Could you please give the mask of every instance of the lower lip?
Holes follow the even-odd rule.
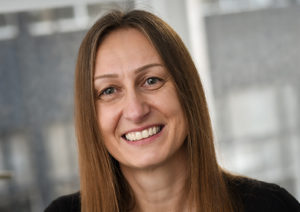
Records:
[[[164,129],[164,127],[163,127],[160,132],[147,138],[142,139],[140,140],[134,141],[130,141],[123,138],[128,144],[132,145],[136,145],[138,146],[152,143],[160,136]]]

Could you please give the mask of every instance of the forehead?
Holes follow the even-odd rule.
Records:
[[[102,39],[102,41],[99,48],[105,44],[103,43],[115,42],[119,40],[120,41],[122,41],[122,39],[127,39],[131,37],[133,37],[137,40],[139,41],[144,40],[142,41],[147,41],[150,43],[147,39],[143,32],[136,28],[132,27],[121,27],[108,32],[109,33],[106,33]]]
[[[137,29],[128,27],[126,28],[122,28],[114,30],[106,35],[104,37],[98,48],[97,53],[98,54],[113,52],[124,49],[139,50],[139,51],[148,49],[150,51],[156,51],[151,43],[143,33]]]
[[[99,46],[97,53],[95,65],[95,74],[97,72],[122,70],[126,69],[133,70],[139,68],[139,66],[143,66],[147,63],[162,63],[162,61],[156,50],[152,44],[143,33],[138,30],[134,28],[121,28],[113,31],[107,34]]]

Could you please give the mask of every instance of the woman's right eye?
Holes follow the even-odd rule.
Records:
[[[109,95],[113,94],[116,90],[114,87],[110,87],[105,89],[99,94],[102,95]]]
[[[109,99],[113,98],[114,94],[118,91],[117,90],[115,87],[108,87],[104,89],[97,95],[98,99],[109,100]]]

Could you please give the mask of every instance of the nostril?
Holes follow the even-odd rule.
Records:
[[[129,120],[136,121],[134,122],[142,120],[148,115],[150,111],[150,107],[147,103],[140,100],[134,99],[132,100],[134,101],[130,101],[124,108],[124,112],[123,110],[124,116],[125,118]]]

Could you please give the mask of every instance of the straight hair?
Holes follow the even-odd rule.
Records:
[[[105,36],[117,29],[132,28],[139,30],[153,45],[173,79],[178,96],[188,123],[188,131],[185,143],[188,161],[188,178],[187,183],[190,207],[196,211],[215,212],[228,212],[236,211],[236,201],[229,188],[228,183],[233,176],[226,174],[218,165],[215,152],[211,123],[205,96],[198,72],[186,47],[178,35],[171,27],[158,17],[148,12],[139,10],[128,11],[130,12],[112,11],[98,20],[87,33],[81,44],[78,55],[75,78],[75,125],[78,143],[79,153],[81,212],[112,212],[131,211],[135,206],[135,198],[129,185],[120,170],[119,164],[106,150],[97,121],[93,81],[95,67],[96,53]]]

